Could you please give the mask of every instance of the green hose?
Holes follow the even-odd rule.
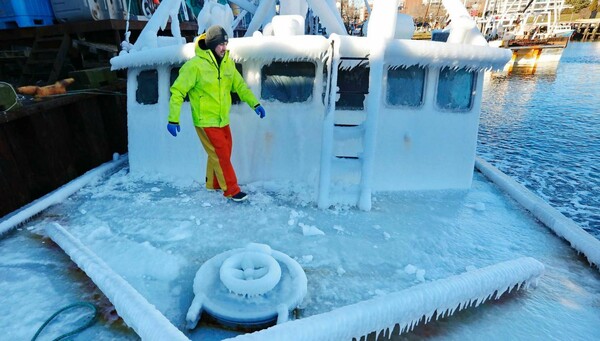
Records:
[[[62,340],[67,338],[86,329],[94,324],[96,319],[97,309],[93,304],[86,302],[78,302],[62,308],[56,312],[42,324],[33,337],[31,341],[36,340],[39,335],[46,326],[57,316],[61,313],[67,310],[74,308],[81,307],[85,307],[91,309],[93,312],[84,325],[81,326],[65,334],[61,335],[52,341]]]

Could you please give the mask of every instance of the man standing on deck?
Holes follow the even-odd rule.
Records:
[[[185,97],[189,94],[192,116],[196,131],[208,156],[206,172],[206,189],[211,190],[223,190],[224,196],[235,201],[244,201],[248,196],[240,190],[231,160],[232,144],[232,137],[229,125],[230,121],[231,92],[236,92],[242,100],[255,110],[256,114],[261,118],[265,118],[265,111],[251,91],[236,68],[234,62],[230,58],[227,49],[228,37],[226,31],[218,25],[210,27],[201,35],[196,40],[195,52],[196,56],[185,63],[181,68],[178,76],[170,89],[171,95],[167,129],[171,135],[176,136],[180,129],[179,120],[181,106]]]

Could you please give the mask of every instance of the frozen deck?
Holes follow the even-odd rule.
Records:
[[[241,205],[226,201],[220,194],[203,191],[196,183],[175,188],[164,182],[135,178],[124,168],[115,174],[81,190],[0,240],[0,263],[6,276],[0,285],[3,295],[0,313],[12,319],[1,319],[0,327],[12,339],[29,339],[41,323],[59,307],[77,300],[93,300],[93,286],[73,269],[66,256],[48,240],[37,237],[34,232],[48,223],[58,222],[109,265],[177,327],[185,332],[185,314],[193,298],[192,280],[201,264],[218,253],[254,242],[265,243],[299,261],[308,276],[308,294],[298,312],[299,317],[306,317],[445,277],[519,257],[534,257],[547,267],[538,287],[458,313],[453,316],[415,329],[416,337],[436,336],[453,339],[509,338],[514,339],[548,338],[565,339],[592,339],[598,336],[600,276],[582,257],[476,171],[472,189],[424,192],[375,193],[371,213],[340,207],[327,210],[317,209],[302,188],[295,188],[286,183],[255,183],[247,185],[252,199]],[[137,339],[136,335],[102,322],[81,334],[82,339]],[[187,335],[192,339],[222,339],[236,334],[201,325]],[[312,235],[316,228],[324,233]]]

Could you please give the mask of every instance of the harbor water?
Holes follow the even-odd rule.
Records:
[[[506,74],[486,74],[477,152],[479,156],[488,161],[540,196],[550,204],[600,240],[600,42],[577,43],[573,42],[568,45],[559,64],[539,66],[532,75],[529,71]]]

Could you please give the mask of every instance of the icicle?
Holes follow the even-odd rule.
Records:
[[[349,339],[356,335],[366,335],[398,323],[400,333],[412,330],[422,321],[427,324],[436,311],[436,319],[449,316],[471,305],[477,306],[486,300],[496,296],[500,296],[509,289],[522,283],[535,280],[543,273],[544,266],[533,258],[516,259],[441,280],[424,283],[405,290],[337,309],[330,312],[284,323],[256,333],[239,336],[235,340],[244,339],[276,339],[281,335],[296,335],[302,340]],[[328,325],[333,328],[311,328],[315,323]],[[346,323],[339,324],[340,319]]]

